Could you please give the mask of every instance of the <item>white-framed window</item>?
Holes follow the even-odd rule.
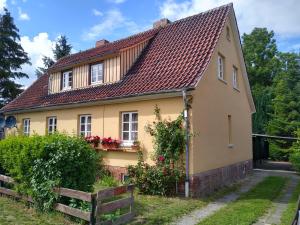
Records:
[[[63,72],[62,81],[62,89],[64,90],[71,89],[72,87],[73,80],[73,76],[72,71],[65,71],[67,72]]]
[[[31,135],[30,134],[30,119],[23,119],[23,134],[27,136]]]
[[[103,63],[101,63],[97,64],[91,65],[91,84],[95,84],[102,83],[103,81]]]
[[[79,127],[79,133],[80,135],[85,137],[90,136],[91,136],[91,115],[80,115],[79,120],[80,120]]]
[[[232,77],[233,87],[237,89],[238,89],[238,70],[234,65],[233,67],[233,72]]]
[[[127,146],[132,145],[135,140],[138,140],[138,113],[136,112],[122,112],[122,135],[123,145]]]
[[[224,61],[225,61],[223,56],[219,55],[218,56],[218,66],[217,64],[218,68],[217,75],[219,79],[224,80],[225,80],[224,71],[225,71],[224,68]]]
[[[47,121],[48,127],[48,134],[54,134],[52,133],[56,132],[57,124],[57,118],[55,117],[48,117]]]

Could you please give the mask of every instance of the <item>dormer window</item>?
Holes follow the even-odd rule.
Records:
[[[64,73],[63,71],[62,78],[62,88],[63,90],[67,90],[72,88],[73,79],[73,75],[72,71],[65,71]]]
[[[91,65],[91,84],[96,84],[103,83],[103,63],[99,63],[97,64]]]

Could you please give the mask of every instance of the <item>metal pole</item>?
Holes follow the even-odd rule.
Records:
[[[185,188],[185,197],[189,197],[189,123],[188,110],[188,106],[186,93],[186,89],[183,89],[182,92],[184,104],[184,116],[186,136],[185,151],[186,149],[186,171]]]

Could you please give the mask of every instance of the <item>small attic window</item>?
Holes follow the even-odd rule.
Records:
[[[231,40],[230,33],[230,29],[227,25],[226,30],[226,37],[229,42]]]

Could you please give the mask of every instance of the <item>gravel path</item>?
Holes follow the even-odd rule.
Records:
[[[241,187],[238,192],[231,193],[210,203],[206,206],[200,209],[196,210],[185,216],[181,218],[177,221],[172,224],[177,225],[193,225],[198,223],[205,218],[211,215],[228,204],[229,203],[236,200],[240,195],[242,193],[244,193],[248,191],[258,183],[264,179],[265,177],[269,176],[269,172],[254,171],[253,174],[244,179],[241,183]]]

